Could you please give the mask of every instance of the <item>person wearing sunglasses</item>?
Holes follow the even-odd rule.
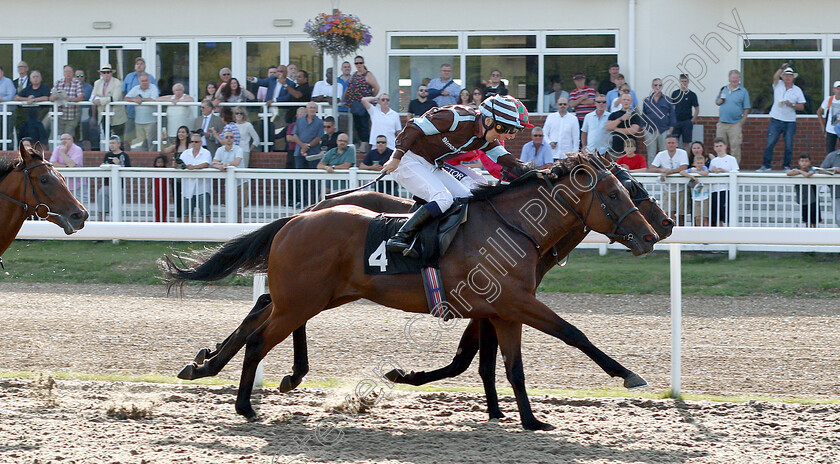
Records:
[[[528,122],[528,112],[522,103],[514,97],[497,95],[483,101],[479,110],[459,105],[451,105],[432,109],[422,116],[411,119],[396,138],[396,148],[390,159],[383,165],[382,171],[391,174],[393,179],[412,194],[426,201],[386,244],[387,251],[401,253],[406,256],[417,257],[417,252],[412,249],[412,240],[423,225],[452,207],[455,198],[467,198],[472,194],[467,187],[440,166],[444,161],[473,150],[483,150],[490,159],[508,169],[514,177],[528,169],[500,143],[514,138],[516,133],[522,129],[534,127]]]
[[[485,99],[495,95],[508,95],[508,90],[505,83],[501,80],[502,74],[498,69],[493,69],[490,74],[490,77],[487,84],[483,90],[483,95]]]
[[[395,148],[395,143],[396,135],[401,131],[402,127],[401,121],[398,113],[390,108],[390,98],[389,94],[384,93],[377,97],[363,97],[361,100],[370,117],[371,124],[369,142],[370,146],[374,146],[378,135],[382,134],[386,136],[387,140],[387,146],[392,149]]]
[[[117,101],[122,101],[123,97],[122,86],[122,82],[113,75],[113,70],[110,64],[105,64],[99,70],[100,78],[94,82],[92,93],[90,100],[93,104],[97,106],[98,122],[103,131],[106,129],[103,127],[104,121],[104,114],[107,104]],[[117,135],[123,138],[125,126],[127,119],[126,106],[111,106],[109,110],[113,113],[110,118],[111,135]]]
[[[194,222],[200,222],[202,215],[204,221],[209,223],[211,219],[210,202],[211,185],[209,180],[189,177],[182,180],[182,193],[184,218],[184,222],[191,222],[189,218],[193,217]],[[202,137],[200,133],[191,133],[190,137],[189,148],[181,153],[178,157],[186,170],[197,170],[209,167],[212,162],[212,154],[207,149],[202,147]],[[197,206],[199,210],[199,217],[193,216],[194,211]]]
[[[422,115],[427,111],[434,107],[439,106],[429,96],[428,85],[420,84],[417,90],[417,98],[410,101],[408,109],[407,119],[411,119],[417,116]]]
[[[676,121],[675,111],[673,101],[663,93],[663,83],[661,79],[655,78],[652,82],[652,94],[643,100],[643,117],[645,121],[646,130],[651,133],[651,137],[646,137],[648,140],[647,145],[648,159],[649,165],[653,160],[653,156],[666,149],[666,136],[673,132]]]
[[[75,78],[75,71],[73,67],[69,65],[65,65],[63,71],[63,78],[58,80],[53,87],[51,91],[50,101],[58,101],[59,103],[70,102],[80,102],[84,97],[83,90],[81,82]],[[79,119],[79,106],[60,104],[57,110],[63,113],[58,117],[58,133],[62,134],[66,133],[75,134]]]
[[[574,153],[578,152],[580,144],[580,126],[576,116],[568,111],[569,107],[569,101],[565,98],[559,97],[556,104],[558,111],[550,114],[546,117],[544,128],[545,141],[551,148],[554,160],[559,160],[567,157],[566,153]]]

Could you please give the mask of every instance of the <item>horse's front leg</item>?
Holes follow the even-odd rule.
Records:
[[[490,319],[496,332],[500,348],[505,359],[507,377],[513,389],[517,403],[523,427],[529,430],[552,430],[556,427],[539,421],[533,414],[525,387],[525,381],[521,353],[521,323],[496,319]]]

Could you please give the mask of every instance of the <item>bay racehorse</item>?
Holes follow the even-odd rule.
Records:
[[[40,143],[36,142],[35,147],[26,147],[21,142],[18,155],[0,157],[0,228],[0,256],[9,247],[27,218],[34,216],[45,219],[58,225],[69,235],[83,228],[88,213],[67,188],[64,177],[53,168],[51,163],[45,160]]]
[[[508,186],[488,187],[477,190],[470,204],[470,220],[462,228],[441,263],[446,288],[463,290],[468,284],[472,287],[459,298],[463,306],[453,311],[459,316],[490,319],[506,360],[506,367],[519,407],[523,426],[529,429],[550,429],[532,415],[525,390],[520,350],[521,322],[571,343],[573,339],[585,340],[585,346],[578,346],[610,375],[622,377],[628,386],[644,385],[644,380],[597,349],[580,333],[534,297],[537,281],[536,269],[542,250],[549,249],[580,221],[594,230],[622,239],[637,255],[649,252],[658,237],[635,207],[617,179],[596,160],[586,156],[576,156],[552,169],[551,173],[528,175]],[[268,256],[269,283],[273,305],[269,318],[248,336],[245,359],[236,406],[238,412],[250,418],[255,416],[250,399],[256,365],[270,349],[319,312],[361,298],[410,312],[427,312],[421,279],[416,275],[369,276],[362,273],[362,251],[366,230],[375,213],[356,207],[340,206],[295,216],[278,231],[272,224],[238,239],[235,247],[223,246],[219,253],[240,256],[239,269],[255,269]],[[477,251],[491,235],[505,229],[513,232],[506,238],[519,259],[509,265],[510,269],[488,270]],[[207,268],[180,269],[166,256],[163,265],[172,286],[191,280],[213,280],[218,276]],[[322,248],[316,251],[306,245],[308,239]],[[474,274],[481,271],[485,280],[479,285]],[[551,214],[543,200],[553,202]],[[493,294],[488,296],[488,286],[492,286]]]

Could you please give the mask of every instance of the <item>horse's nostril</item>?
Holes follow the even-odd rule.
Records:
[[[662,221],[662,225],[665,227],[673,227],[674,223],[675,222],[670,219],[667,219],[667,218]]]
[[[654,242],[656,241],[656,237],[654,235],[650,234],[647,234],[643,237],[646,242]]]

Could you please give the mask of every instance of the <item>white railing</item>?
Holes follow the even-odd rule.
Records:
[[[21,101],[0,102],[0,149],[9,150],[14,148],[18,138],[17,133],[11,129],[15,124],[15,107],[18,111],[26,111],[36,106],[50,108],[47,113],[50,123],[49,145],[53,147],[58,145],[61,134],[58,134],[59,120],[63,113],[56,102],[40,102],[31,105]],[[262,120],[260,138],[256,145],[264,152],[270,151],[274,134],[269,133],[272,122],[280,109],[303,106],[307,102],[279,102],[268,106],[263,102],[250,102],[232,103],[222,102],[219,106],[235,107],[240,106],[250,109],[255,108],[257,119]],[[160,151],[165,141],[162,129],[166,126],[167,108],[174,106],[196,108],[192,110],[190,124],[198,112],[197,108],[202,104],[198,102],[145,102],[141,105],[155,107],[153,115],[156,119],[156,135],[148,151]],[[90,147],[94,150],[108,151],[108,138],[104,134],[110,134],[111,126],[111,118],[114,114],[112,108],[116,106],[141,106],[134,102],[121,101],[107,104],[102,112],[103,120],[99,129],[99,147]],[[324,102],[315,102],[318,106],[318,116],[322,118],[332,113],[331,105]],[[62,104],[89,108],[99,108],[88,101],[68,102]],[[168,137],[175,137],[175,133],[168,133]],[[98,118],[98,114],[92,114],[93,118]],[[276,126],[282,128],[285,122]],[[126,145],[133,141],[127,140]]]

